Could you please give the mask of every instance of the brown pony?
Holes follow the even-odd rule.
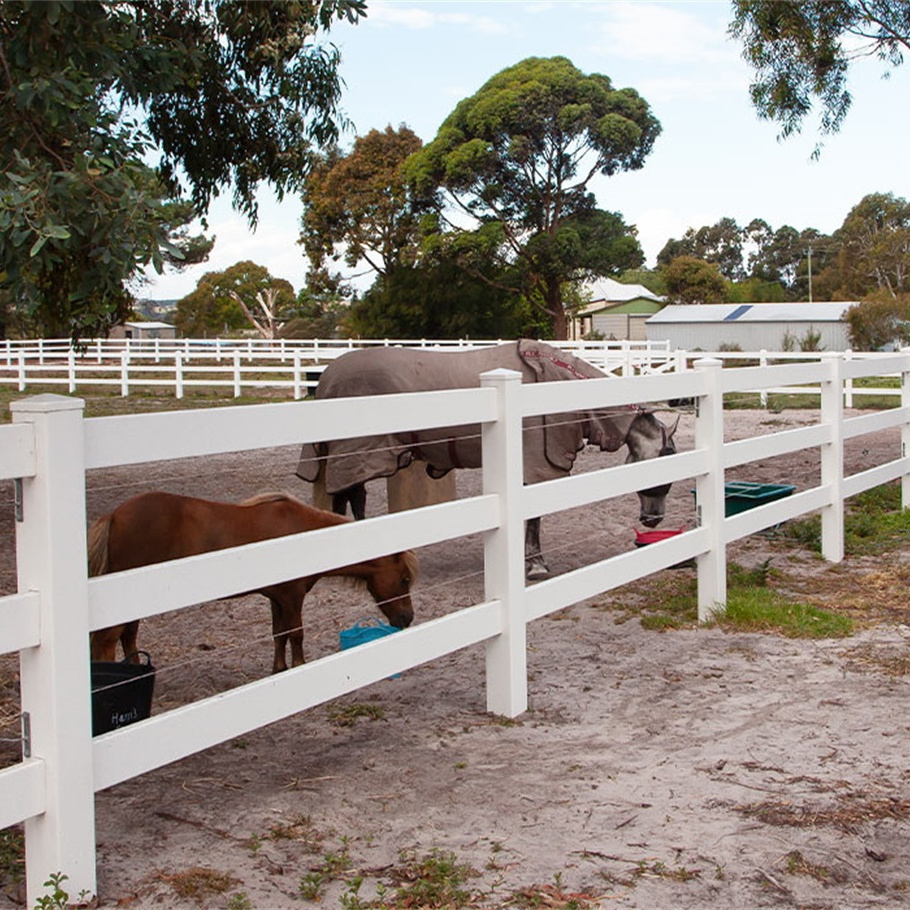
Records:
[[[89,576],[95,576],[344,523],[349,519],[307,505],[284,493],[265,493],[236,505],[161,492],[149,492],[133,497],[93,523],[88,532]],[[273,673],[286,669],[286,644],[290,640],[292,667],[303,663],[302,603],[306,594],[323,575],[352,577],[363,581],[392,626],[406,628],[414,618],[409,590],[417,575],[417,559],[412,551],[406,551],[259,588],[258,592],[270,599],[274,642]],[[138,660],[136,643],[139,620],[99,630],[91,634],[91,657],[97,661],[114,661],[118,639],[127,658]]]

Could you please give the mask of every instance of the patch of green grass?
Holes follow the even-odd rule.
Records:
[[[25,876],[24,837],[22,827],[17,825],[13,827],[0,830],[0,883],[7,883],[18,884]]]
[[[847,554],[853,556],[874,555],[910,542],[910,509],[901,509],[901,485],[897,481],[875,487],[847,500],[844,519],[844,547]],[[811,515],[806,518],[787,522],[780,531],[783,536],[817,552],[821,552],[821,520],[819,515]]]
[[[377,704],[351,703],[353,704],[330,706],[327,710],[329,721],[337,726],[353,726],[358,719],[365,718],[372,720],[384,720],[384,708]]]
[[[66,385],[31,386],[25,391],[19,391],[16,386],[2,384],[0,388],[0,423],[8,423],[11,419],[9,407],[11,402],[35,395],[50,393],[81,399],[85,402],[84,417],[114,416],[121,415],[266,403],[276,401],[282,402],[293,400],[293,392],[289,389],[244,389],[240,397],[234,398],[230,389],[222,388],[193,387],[185,389],[183,398],[177,399],[172,388],[133,388],[127,397],[121,396],[119,387],[108,389],[79,389],[74,393],[68,393]]]
[[[746,631],[767,631],[793,638],[823,638],[842,637],[851,634],[853,624],[849,617],[792,600],[770,588],[729,588],[725,613],[715,621],[722,627]]]
[[[796,638],[814,638],[841,637],[851,633],[853,625],[848,617],[791,599],[768,585],[769,581],[776,573],[771,569],[769,560],[755,567],[746,568],[734,562],[729,563],[727,569],[727,595],[726,612],[716,618],[716,623],[723,628],[751,631],[765,631]],[[675,590],[664,592],[658,605],[649,608],[640,615],[643,628],[657,631],[694,627],[697,623],[697,579],[691,576],[678,583]]]

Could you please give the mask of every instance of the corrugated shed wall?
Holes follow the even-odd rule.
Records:
[[[742,351],[775,350],[785,350],[785,339],[788,335],[795,339],[792,349],[799,350],[801,340],[806,338],[809,333],[821,335],[818,348],[829,351],[841,351],[850,348],[846,324],[842,322],[826,322],[812,323],[789,321],[760,323],[734,322],[667,323],[646,325],[646,336],[648,340],[661,341],[669,340],[671,349],[714,351],[726,346],[737,345]]]

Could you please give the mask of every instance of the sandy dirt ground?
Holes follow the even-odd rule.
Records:
[[[636,586],[610,592],[534,623],[529,630],[530,711],[510,722],[486,714],[483,647],[463,651],[97,794],[96,801],[100,906],[142,908],[466,907],[777,908],[896,908],[910,905],[910,625],[905,553],[829,564],[775,535],[762,534],[731,545],[730,558],[750,567],[770,560],[779,584],[813,601],[855,611],[858,629],[848,638],[801,640],[710,627],[658,632],[643,629],[639,616],[694,570],[667,570]],[[139,639],[158,667],[153,711],[159,712],[268,674],[271,660],[267,605],[255,594],[165,615],[143,623]],[[293,476],[297,450],[279,449],[209,459],[92,472],[87,481],[90,519],[137,492],[153,488],[235,501],[267,489],[284,489],[306,499],[310,488]],[[632,547],[638,512],[633,496],[544,519],[542,542],[556,574]],[[482,600],[482,546],[474,537],[423,550],[415,595],[416,623]],[[305,604],[307,659],[337,650],[339,630],[376,613],[366,594],[342,582],[323,580]],[[818,455],[807,453],[758,465],[728,478],[808,487],[818,482]],[[813,411],[727,413],[728,439],[814,422]],[[898,455],[897,431],[851,442],[845,457],[850,474]],[[0,594],[14,590],[11,491],[0,490]],[[663,527],[690,527],[694,521],[692,483],[675,484]],[[8,721],[17,711],[15,658],[0,658],[0,704]],[[0,906],[16,906],[22,892],[7,881],[0,893]],[[682,415],[679,449],[692,447],[692,415]],[[478,489],[477,471],[458,477],[461,496]],[[579,469],[607,464],[612,456],[588,452]],[[370,511],[385,509],[382,487],[371,486]],[[17,759],[17,746],[0,742],[0,765]]]

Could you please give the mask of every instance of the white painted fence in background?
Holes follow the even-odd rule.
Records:
[[[21,706],[28,728],[22,761],[0,772],[0,827],[25,822],[28,901],[34,904],[49,873],[63,871],[73,892],[95,892],[94,792],[469,645],[485,643],[488,710],[508,716],[520,714],[527,706],[526,624],[558,610],[687,559],[697,560],[699,619],[706,620],[726,603],[726,544],[804,513],[821,510],[824,557],[834,561],[843,557],[843,500],[863,490],[901,477],[905,504],[910,503],[910,459],[906,455],[848,478],[843,475],[843,441],[888,427],[901,427],[904,454],[910,437],[910,352],[870,362],[829,355],[816,362],[724,370],[716,359],[704,359],[683,374],[522,385],[517,374],[498,370],[484,376],[482,388],[370,398],[281,403],[225,409],[83,419],[79,400],[46,394],[13,403],[13,424],[0,427],[0,479],[15,479],[21,520],[17,522],[18,592],[0,599],[0,652],[20,652]],[[85,472],[91,469],[437,426],[481,423],[483,439],[483,493],[470,498],[92,579],[86,575]],[[385,553],[425,546],[476,532],[484,536],[485,601],[397,633],[93,738],[91,734],[88,631],[176,609]],[[521,420],[526,416],[669,399],[692,398],[698,402],[694,449],[657,460],[621,465],[531,486],[521,485]],[[523,521],[662,483],[695,479],[699,526],[672,540],[628,552],[527,587],[523,569]],[[772,435],[724,443],[724,394],[806,384],[821,388],[818,423]],[[724,480],[726,469],[807,448],[821,449],[820,485],[731,517],[725,517]],[[843,382],[882,370],[902,375],[904,393],[900,407],[845,420]]]
[[[222,388],[239,398],[245,389],[285,389],[297,401],[314,391],[326,363],[354,348],[392,345],[457,351],[502,343],[495,340],[418,341],[396,340],[134,339],[108,339],[86,342],[83,350],[75,351],[67,340],[0,341],[0,385],[14,385],[19,389],[65,387],[70,394],[89,387],[118,387],[125,398],[138,388],[170,389],[179,400],[188,388]],[[821,360],[826,352],[702,352],[670,351],[667,343],[640,341],[563,341],[550,343],[578,355],[609,375],[628,376],[687,371],[697,359],[708,357],[719,359],[728,367],[753,362],[762,367],[773,363]],[[883,386],[854,389],[852,379],[844,383],[845,406],[852,407],[854,394],[900,397],[900,387]],[[846,351],[844,358],[887,362],[887,354]],[[820,394],[818,386],[787,391],[792,394]],[[780,387],[761,391],[762,405],[767,405],[767,394],[785,392]]]
[[[86,341],[80,350],[75,350],[67,340],[0,341],[0,384],[15,385],[19,391],[40,387],[66,386],[69,393],[91,386],[119,387],[123,397],[136,388],[170,388],[179,399],[189,387],[232,389],[234,397],[240,397],[243,389],[271,388],[291,390],[296,401],[314,389],[326,363],[357,347],[398,346],[457,351],[500,344],[498,340],[415,341],[387,340],[141,339],[109,339]],[[669,354],[667,344],[641,341],[584,342],[565,341],[560,346],[583,357],[606,372],[624,375],[667,370]]]

